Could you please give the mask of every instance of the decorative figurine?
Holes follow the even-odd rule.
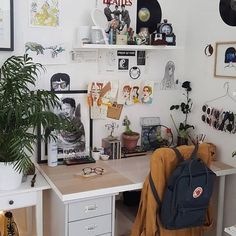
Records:
[[[120,126],[114,122],[110,123],[112,124],[106,124],[105,126],[108,130],[109,132],[110,130],[110,135],[106,138],[109,140],[115,140],[118,138],[114,136],[113,135],[115,128],[118,128]]]

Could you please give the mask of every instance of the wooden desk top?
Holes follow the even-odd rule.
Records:
[[[42,173],[53,189],[55,191],[62,201],[71,201],[84,198],[93,197],[110,194],[114,194],[125,191],[141,189],[144,181],[149,172],[149,164],[150,156],[139,156],[135,157],[125,158],[116,160],[102,161],[100,160],[95,163],[91,164],[68,166],[63,165],[55,167],[49,167],[45,164],[39,166]],[[212,163],[211,169],[215,172],[217,176],[224,176],[236,173],[236,168],[217,161]],[[85,166],[93,167],[100,167],[104,168],[105,172],[102,176],[96,176],[88,178],[82,177],[80,174]]]

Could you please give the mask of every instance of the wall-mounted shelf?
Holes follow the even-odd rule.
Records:
[[[158,46],[148,45],[115,45],[97,44],[85,44],[83,45],[78,47],[74,47],[74,50],[89,49],[103,49],[120,50],[174,50],[181,49],[184,47],[174,46],[170,46],[162,45]]]

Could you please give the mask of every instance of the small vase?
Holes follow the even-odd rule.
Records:
[[[186,145],[188,145],[188,138],[184,138],[179,136],[177,138],[177,146]]]

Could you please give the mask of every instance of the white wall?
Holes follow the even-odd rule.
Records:
[[[161,0],[160,3],[163,13],[163,18],[167,18],[173,25],[177,40],[178,45],[185,46],[185,50],[169,51],[157,51],[149,53],[148,63],[146,73],[142,76],[141,80],[152,80],[159,81],[163,78],[165,65],[168,60],[174,60],[176,64],[176,75],[180,80],[192,80],[193,93],[191,93],[194,103],[194,110],[190,117],[192,122],[196,127],[198,133],[207,133],[207,140],[216,144],[219,150],[218,158],[223,161],[230,164],[236,165],[236,160],[231,158],[231,154],[236,148],[234,135],[219,132],[212,129],[201,122],[201,107],[204,102],[210,99],[224,94],[223,83],[229,80],[213,78],[214,55],[209,58],[204,55],[204,47],[209,43],[213,44],[217,41],[228,41],[235,40],[236,32],[236,27],[233,28],[226,25],[221,19],[218,12],[218,7],[219,1],[213,0],[200,0],[196,1],[190,0],[177,1],[173,0]],[[90,17],[90,12],[94,5],[94,1],[71,0],[61,1],[62,9],[61,27],[57,29],[33,28],[28,25],[28,1],[24,0],[15,0],[15,51],[11,53],[9,52],[0,52],[0,65],[8,57],[13,54],[22,54],[24,51],[24,43],[28,41],[36,40],[42,40],[66,42],[71,50],[76,28],[80,25],[92,24]],[[66,65],[51,66],[47,66],[47,72],[38,82],[38,88],[49,89],[49,80],[52,74],[58,72],[65,72],[70,74],[73,86],[73,89],[85,89],[89,81],[109,79],[114,80],[129,81],[128,75],[123,73],[101,74],[97,74],[97,64],[81,64],[69,61]],[[139,105],[125,108],[122,114],[121,120],[127,113],[132,122],[132,128],[135,130],[140,130],[139,121],[139,117],[144,116],[160,116],[163,124],[172,125],[169,116],[169,109],[170,105],[182,99],[181,92],[177,91],[160,91],[156,89],[155,100],[153,105],[149,106],[143,106]],[[236,206],[235,202],[236,194],[236,177],[228,177],[227,182],[224,226],[235,224],[236,214]],[[95,121],[94,138],[94,145],[100,146],[100,140],[108,134],[103,125],[110,121]],[[228,100],[219,105],[225,106],[233,111],[236,110],[235,104]],[[236,90],[236,81],[230,79],[230,84],[231,92]],[[183,119],[176,111],[175,116],[177,120]],[[120,126],[119,133],[124,129],[119,121]]]
[[[17,0],[15,3],[15,51],[11,53],[7,52],[0,52],[0,65],[8,57],[13,54],[24,54],[24,44],[28,41],[63,42],[67,43],[69,51],[72,50],[72,45],[74,41],[76,29],[79,25],[93,25],[89,15],[95,5],[95,1],[77,1],[73,0],[61,1],[61,26],[58,28],[42,28],[29,27],[28,1],[22,0]],[[49,81],[51,76],[57,72],[63,72],[68,73],[71,77],[71,89],[86,89],[89,81],[95,80],[111,80],[130,81],[128,73],[106,73],[98,74],[98,65],[90,63],[76,63],[68,59],[67,65],[46,66],[47,71],[37,82],[38,88],[49,89]],[[140,131],[139,118],[142,116],[160,116],[163,124],[171,125],[169,114],[169,107],[176,99],[176,95],[181,93],[178,91],[173,92],[167,91],[157,91],[157,87],[155,90],[155,99],[154,104],[149,106],[139,105],[125,108],[122,113],[122,117],[119,123],[120,127],[116,134],[119,135],[124,129],[121,124],[123,118],[127,113],[132,123],[132,128],[136,131]],[[140,80],[153,80],[157,82],[161,81],[164,75],[165,66],[167,61],[172,60],[176,63],[176,77],[183,80],[184,69],[183,62],[184,50],[174,50],[172,51],[160,51],[150,52],[147,59],[148,63],[146,70],[142,75]],[[184,45],[185,39],[185,0],[178,4],[175,0],[160,1],[163,18],[167,18],[169,22],[173,23],[174,31],[177,36],[177,41],[178,45]],[[94,121],[94,145],[101,146],[101,138],[106,137],[108,133],[104,126],[109,120],[103,121]],[[181,15],[175,10],[181,6]]]
[[[215,47],[215,42],[235,41],[236,31],[236,27],[231,27],[225,24],[221,19],[219,12],[219,1],[213,0],[204,1],[204,0],[195,1],[191,0],[188,3],[187,27],[186,46],[186,72],[185,76],[191,80],[193,85],[193,98],[195,106],[191,117],[194,124],[196,125],[198,133],[205,133],[208,141],[216,144],[218,149],[218,158],[224,162],[236,166],[236,159],[231,157],[232,151],[236,150],[235,134],[227,134],[213,129],[201,121],[201,108],[204,103],[205,102],[225,94],[225,90],[223,86],[225,82],[230,82],[230,94],[232,95],[235,90],[236,92],[236,80],[214,78],[213,74],[214,66],[214,54],[210,57],[206,57],[204,54],[204,49],[207,44],[211,43]],[[229,226],[235,224],[236,214],[236,187],[236,176],[232,176],[227,178],[224,222],[224,226]],[[225,98],[208,104],[209,105],[230,110],[236,112],[236,103],[229,98]]]

